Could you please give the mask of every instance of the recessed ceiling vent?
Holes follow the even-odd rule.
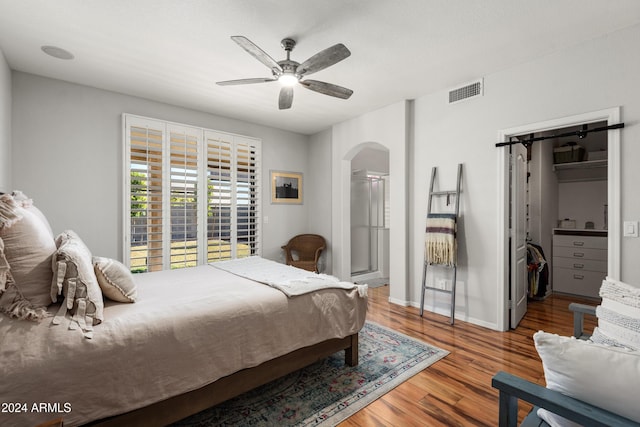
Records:
[[[475,97],[482,96],[483,94],[483,78],[473,82],[466,85],[449,91],[449,102],[450,104]]]

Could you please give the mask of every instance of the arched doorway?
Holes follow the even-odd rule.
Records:
[[[389,152],[385,147],[366,146],[361,148],[351,160],[350,211],[351,267],[351,280],[360,283],[366,283],[371,287],[389,284],[389,237],[390,225],[389,216],[390,212],[389,193]]]
[[[389,301],[396,304],[405,306],[411,304],[409,290],[411,283],[409,279],[411,264],[409,253],[409,194],[411,174],[408,155],[412,145],[413,135],[409,130],[413,112],[411,101],[402,101],[333,126],[331,138],[332,150],[331,196],[332,226],[332,273],[343,280],[349,280],[351,276],[350,196],[351,174],[351,160],[365,147],[382,149],[389,153],[389,238],[390,242],[389,267],[390,280]]]

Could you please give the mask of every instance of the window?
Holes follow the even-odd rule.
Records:
[[[123,118],[125,141],[125,198],[124,208],[125,240],[125,262],[135,272],[159,271],[164,269],[189,267],[214,261],[258,255],[260,251],[260,140],[221,132],[125,114]]]

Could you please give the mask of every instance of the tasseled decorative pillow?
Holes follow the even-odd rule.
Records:
[[[63,295],[65,299],[53,320],[53,324],[60,324],[68,312],[72,314],[68,329],[76,329],[80,327],[86,338],[93,338],[93,326],[102,322],[104,305],[102,295],[94,270],[91,252],[77,234],[69,229],[56,238],[58,249],[56,255],[53,259],[52,264],[54,275],[51,284],[51,297],[55,303],[59,295]]]

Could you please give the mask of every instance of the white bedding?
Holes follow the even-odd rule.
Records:
[[[341,281],[333,276],[308,271],[254,256],[245,258],[215,262],[210,265],[232,273],[273,287],[283,292],[288,296],[295,296],[330,288],[350,290],[356,288],[361,296],[365,296],[367,291],[367,285],[359,285],[349,282]]]
[[[0,405],[0,425],[29,426],[63,416],[65,426],[72,426],[126,412],[198,388],[244,368],[251,367],[298,349],[332,338],[342,338],[359,331],[365,322],[367,300],[359,295],[357,289],[327,289],[290,298],[278,290],[209,266],[199,266],[194,268],[136,275],[139,299],[135,304],[105,302],[104,323],[95,327],[93,340],[85,339],[79,331],[69,331],[63,325],[53,326],[49,320],[37,323],[0,317]],[[54,304],[48,311],[54,314],[58,307]]]

